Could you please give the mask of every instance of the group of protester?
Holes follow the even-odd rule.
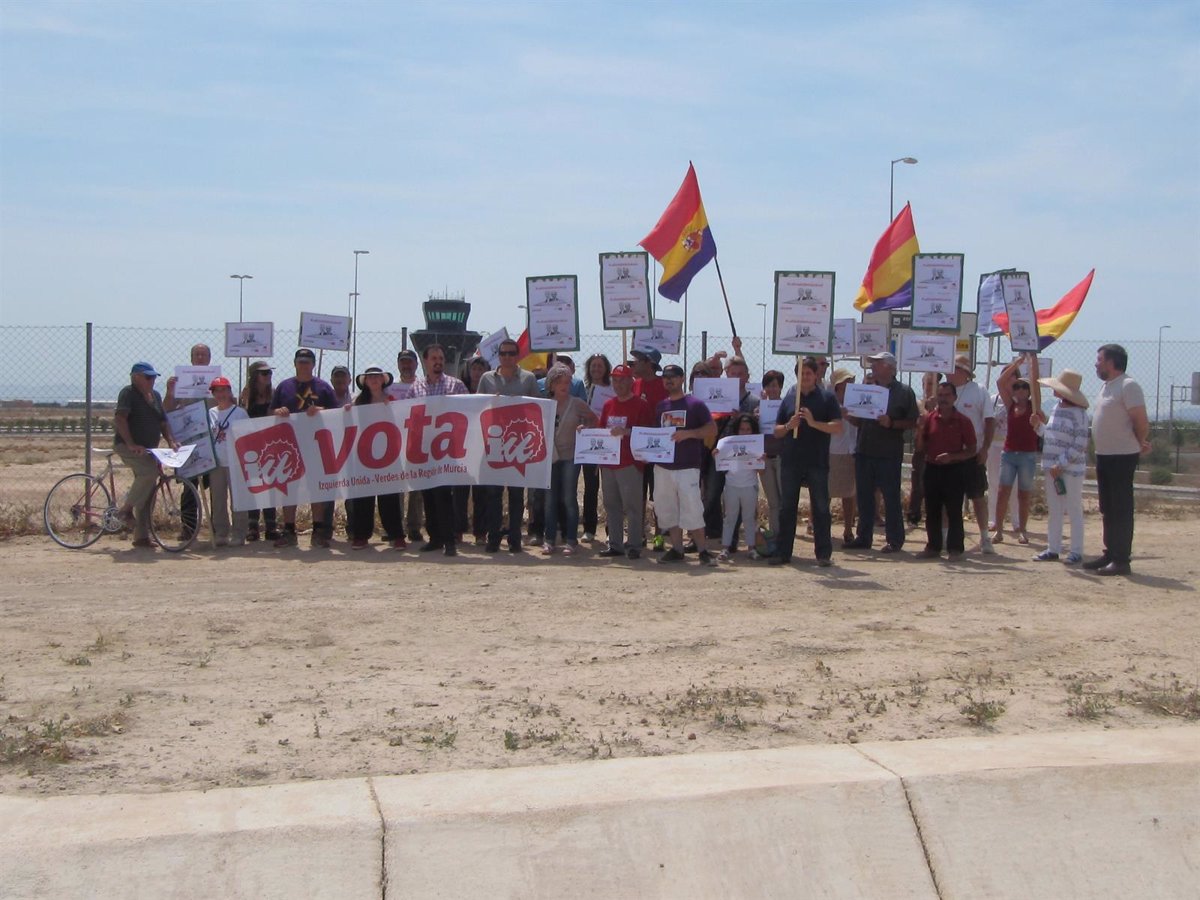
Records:
[[[570,358],[559,354],[542,377],[521,367],[517,341],[502,341],[495,370],[479,355],[464,361],[459,378],[446,373],[442,346],[400,350],[395,374],[373,365],[355,377],[343,366],[334,367],[328,383],[315,375],[316,355],[304,347],[295,352],[294,374],[275,383],[269,363],[252,362],[240,398],[224,376],[211,381],[211,401],[178,399],[170,377],[163,398],[153,389],[158,374],[149,363],[137,362],[115,408],[115,449],[134,472],[134,484],[121,508],[137,547],[148,547],[147,514],[158,465],[146,452],[164,439],[176,447],[165,413],[187,403],[205,403],[216,447],[217,468],[206,476],[218,546],[266,540],[281,548],[297,544],[296,507],[230,513],[228,435],[234,423],[247,417],[315,415],[323,410],[416,397],[471,394],[551,398],[556,411],[550,488],[438,486],[346,500],[346,531],[352,550],[367,548],[380,521],[384,543],[400,551],[423,539],[420,550],[454,556],[468,532],[486,553],[519,552],[530,542],[545,555],[580,552],[579,478],[583,475],[583,540],[596,541],[602,496],[607,542],[597,556],[638,559],[649,546],[663,564],[683,561],[693,551],[704,566],[733,558],[743,531],[752,556],[776,565],[790,564],[795,546],[801,489],[809,489],[808,528],[818,566],[833,565],[832,498],[841,499],[843,550],[871,551],[877,526],[883,526],[882,554],[899,553],[907,542],[901,482],[907,431],[916,432],[908,522],[916,525],[924,512],[926,541],[918,556],[959,558],[965,551],[964,502],[969,500],[980,530],[980,553],[994,553],[1016,487],[1015,539],[1023,545],[1039,453],[1049,511],[1047,547],[1033,559],[1079,564],[1083,553],[1082,488],[1089,440],[1088,401],[1080,391],[1081,375],[1066,369],[1058,378],[1024,379],[1020,357],[1001,372],[993,398],[977,383],[969,357],[960,355],[947,379],[926,376],[922,399],[897,377],[896,357],[886,352],[871,356],[865,380],[887,391],[886,411],[877,418],[860,418],[843,403],[856,374],[810,356],[797,363],[797,383],[785,392],[783,372],[765,371],[759,390],[748,388],[750,372],[736,337],[731,355],[723,351],[691,368],[662,364],[658,350],[635,350],[615,367],[602,353],[588,357],[580,379]],[[1104,383],[1091,420],[1103,527],[1103,553],[1083,566],[1102,575],[1129,574],[1133,531],[1133,479],[1139,456],[1150,450],[1143,391],[1126,373],[1127,354],[1119,345],[1105,344],[1097,352],[1096,373]],[[574,434],[583,427],[600,427],[621,438],[620,460],[612,466],[574,463]],[[763,434],[761,467],[721,471],[713,460],[720,437]],[[636,426],[673,427],[674,461],[646,465],[632,457],[629,436]],[[695,378],[722,376],[739,380],[738,410],[715,415],[691,390]],[[312,545],[328,548],[333,535],[334,503],[312,503]],[[1045,385],[1059,400],[1048,416],[1040,409],[1036,388]],[[201,343],[191,349],[191,365],[209,365],[211,350]],[[762,400],[780,401],[773,420],[760,420]],[[767,528],[758,527],[759,488],[767,501]],[[1063,519],[1071,523],[1070,551],[1063,555]],[[649,509],[655,527],[650,540],[643,533]]]

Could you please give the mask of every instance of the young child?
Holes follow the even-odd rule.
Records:
[[[1062,561],[1069,566],[1079,564],[1082,559],[1084,531],[1082,492],[1089,432],[1088,401],[1080,390],[1082,375],[1066,368],[1058,378],[1043,378],[1038,381],[1051,389],[1060,402],[1047,419],[1043,413],[1035,413],[1034,420],[1044,438],[1042,461],[1045,477],[1045,492],[1048,508],[1047,549],[1034,557],[1034,561],[1058,561],[1061,553],[1064,511],[1069,516],[1071,525],[1070,551]]]
[[[243,546],[246,541],[249,514],[245,511],[233,513],[231,534],[230,524],[229,431],[234,422],[248,418],[248,411],[235,404],[230,382],[227,378],[218,376],[210,382],[210,389],[217,405],[209,410],[210,429],[214,438],[218,466],[210,473],[211,513],[217,546]]]
[[[745,528],[748,543],[752,542],[757,518],[758,486],[758,471],[745,466],[741,466],[725,472],[725,483],[723,495],[724,511],[722,538],[722,551],[717,559],[728,562],[736,551],[736,533],[739,517]],[[726,433],[738,435],[752,435],[760,433],[756,417],[749,413],[741,413],[732,418]],[[714,458],[718,452],[713,449]]]

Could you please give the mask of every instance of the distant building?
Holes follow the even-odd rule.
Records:
[[[446,358],[446,372],[457,373],[461,361],[473,355],[480,342],[482,334],[467,330],[466,326],[471,307],[462,294],[454,296],[430,294],[429,299],[422,304],[426,327],[411,333],[412,342],[418,354],[423,354],[425,348],[433,344],[444,346]]]

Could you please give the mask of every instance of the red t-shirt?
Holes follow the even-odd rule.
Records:
[[[628,399],[623,401],[615,397],[608,399],[602,408],[598,427],[609,429],[616,427],[631,428],[636,426],[649,427],[654,424],[652,409],[642,397],[633,394]],[[634,465],[641,469],[644,465],[632,457],[629,435],[624,435],[621,441],[621,458],[618,467]]]
[[[1010,406],[1007,415],[1008,427],[1003,449],[1012,452],[1037,452],[1037,432],[1031,422],[1032,404],[1027,404],[1025,414],[1017,414],[1014,407]]]
[[[668,395],[663,379],[658,375],[650,379],[636,379],[632,391],[633,395],[642,397],[646,400],[652,413],[657,407],[658,403],[667,399]]]
[[[953,409],[951,414],[944,418],[937,412],[930,414],[924,421],[922,428],[923,440],[926,464],[938,465],[935,461],[941,453],[956,453],[977,445],[973,425],[968,417]]]

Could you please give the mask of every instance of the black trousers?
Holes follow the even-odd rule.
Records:
[[[965,547],[963,505],[969,467],[975,465],[973,460],[942,465],[926,463],[924,467],[924,498],[926,521],[927,549],[937,552],[943,550],[942,526],[943,512],[947,520],[946,550],[955,554],[964,553]]]
[[[347,501],[347,530],[351,539],[370,539],[374,532],[376,503],[377,503],[385,540],[393,541],[403,536],[400,511],[401,495],[396,493],[377,496],[356,498]]]
[[[465,535],[468,531],[478,538],[486,534],[487,528],[486,510],[487,506],[486,492],[490,489],[484,486],[456,486],[454,490],[455,506],[455,528],[457,533]]]
[[[525,502],[524,489],[520,487],[493,486],[477,489],[485,492],[485,515],[483,520],[489,545],[498,547],[502,538],[506,536],[510,548],[519,548],[521,544],[521,528]],[[507,490],[508,500],[508,520],[505,528],[503,513],[504,494]]]
[[[442,546],[454,546],[456,542],[454,527],[454,488],[449,485],[422,490],[422,494],[427,530],[430,543]]]
[[[1140,454],[1130,454],[1096,455],[1096,468],[1100,510],[1102,518],[1102,540],[1105,556],[1112,562],[1120,564],[1130,564],[1134,526],[1134,477]]]
[[[581,524],[584,533],[596,534],[598,526],[598,500],[600,488],[600,477],[599,466],[592,464],[586,464],[581,466],[582,477],[584,489]]]

